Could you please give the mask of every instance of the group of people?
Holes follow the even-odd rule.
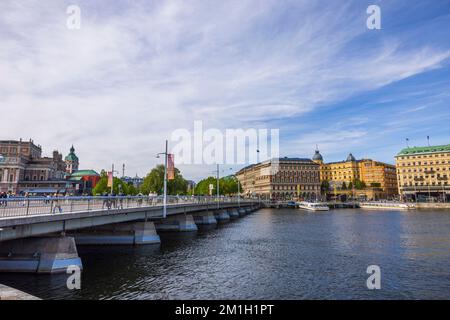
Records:
[[[113,206],[115,210],[116,209],[123,209],[123,196],[124,198],[125,194],[121,193],[117,196],[121,197],[118,199],[116,198],[116,194],[112,194],[105,193],[102,195],[103,199],[102,209],[105,209],[105,206],[109,211]]]
[[[8,202],[6,201],[9,197],[11,195],[7,194],[9,193],[3,192],[1,193],[0,194],[0,206],[4,206],[6,207]]]

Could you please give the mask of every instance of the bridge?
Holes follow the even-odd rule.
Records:
[[[82,262],[77,252],[77,245],[140,245],[161,243],[158,232],[196,232],[199,225],[214,225],[222,221],[239,218],[259,208],[260,204],[258,200],[229,197],[207,197],[171,196],[167,198],[167,216],[163,218],[163,197],[130,197],[67,197],[0,199],[0,272],[25,272],[48,273],[66,272],[68,266],[75,265],[82,268]]]

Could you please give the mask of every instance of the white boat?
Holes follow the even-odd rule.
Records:
[[[409,204],[398,202],[363,202],[359,203],[360,208],[365,209],[376,209],[381,210],[379,209],[392,210],[406,210],[415,209],[415,205],[413,204]]]
[[[312,211],[329,211],[329,207],[325,204],[318,202],[307,202],[303,201],[305,202],[298,202],[298,208],[301,209]]]

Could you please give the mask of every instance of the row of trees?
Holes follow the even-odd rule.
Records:
[[[139,189],[137,189],[132,185],[130,185],[118,178],[114,178],[113,189],[114,194],[135,195],[140,194],[147,195],[151,193],[160,195],[163,194],[164,178],[164,165],[158,165],[148,173]],[[188,181],[184,179],[178,168],[175,168],[174,180],[168,180],[167,187],[168,194],[173,195],[185,195],[189,193],[197,195],[209,195],[209,187],[211,183],[214,187],[213,194],[215,195],[217,191],[217,179],[214,177],[209,177],[200,181],[196,186],[194,190],[188,190]],[[219,191],[221,195],[230,195],[238,193],[238,184],[237,179],[233,176],[229,176],[219,179]],[[108,182],[108,177],[106,171],[101,171],[101,179],[93,190],[93,195],[100,195],[111,192],[111,188],[107,186]]]
[[[232,176],[227,176],[219,179],[219,195],[234,195],[238,193],[238,182],[236,177]],[[195,195],[210,195],[210,185],[212,185],[214,189],[213,188],[212,194],[215,195],[217,194],[217,178],[215,177],[211,176],[202,180],[196,185],[195,190]]]
[[[368,187],[367,186],[365,182],[358,179],[355,179],[347,185],[345,182],[343,182],[340,189],[343,190],[353,190],[351,189],[362,190]],[[330,183],[327,181],[323,181],[321,185],[321,189],[322,193],[326,193],[330,188]],[[381,183],[372,183],[371,182],[370,187],[375,187],[373,188],[381,187]]]
[[[114,177],[113,186],[113,193],[117,195],[119,194],[130,195],[136,195],[140,194],[147,195],[151,193],[159,194],[163,194],[164,176],[164,165],[157,165],[144,179],[142,184],[138,189],[132,185],[125,182],[118,178]],[[168,194],[175,195],[180,195],[187,194],[188,188],[188,183],[182,176],[179,170],[175,167],[175,174],[174,179],[168,181],[167,186]],[[93,195],[100,195],[111,192],[111,188],[108,185],[108,177],[106,172],[103,169],[101,173],[101,178],[93,190]]]

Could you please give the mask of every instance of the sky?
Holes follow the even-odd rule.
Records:
[[[144,175],[162,161],[154,156],[164,150],[164,141],[176,130],[182,128],[192,130],[195,121],[202,121],[205,128],[228,129],[280,129],[280,156],[312,157],[317,144],[326,162],[344,160],[351,151],[356,158],[369,158],[394,164],[394,155],[405,147],[407,137],[411,146],[426,146],[428,135],[432,145],[450,144],[450,0],[407,1],[324,0],[154,1],[95,0],[77,1],[17,1],[1,0],[0,6],[0,140],[31,139],[42,146],[45,155],[50,155],[55,148],[66,155],[73,144],[80,159],[80,168],[99,170],[126,163],[126,175]],[[196,180],[212,174],[213,165],[177,165],[185,178]],[[368,5],[377,4],[381,10],[381,30],[369,30],[366,25]],[[73,31],[67,27],[68,5],[77,5],[81,10],[81,28]],[[220,174],[229,174],[243,166],[225,164]]]

